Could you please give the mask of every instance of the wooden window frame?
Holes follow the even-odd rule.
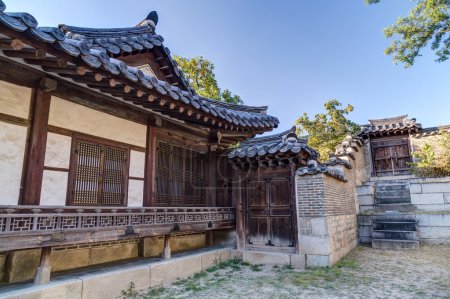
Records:
[[[200,151],[193,147],[191,147],[187,144],[183,144],[179,142],[174,142],[169,139],[161,138],[162,139],[157,138],[156,142],[155,169],[155,194],[156,202],[158,203],[158,174],[158,166],[159,168],[158,159],[158,149],[161,143],[166,143],[170,148],[168,169],[169,167],[169,177],[171,177],[170,170],[172,168],[173,158],[173,147],[177,147],[182,149],[186,151],[190,151],[203,156],[207,157],[207,153]],[[204,204],[191,206],[192,205],[182,205],[182,207],[207,207],[208,197],[206,193],[209,185],[205,186]],[[187,181],[185,178],[182,182],[183,184],[182,189],[183,197],[184,197],[183,201],[186,202],[186,192],[185,185]],[[169,197],[168,207],[179,207],[179,205],[174,206],[172,203],[171,190],[169,190]],[[186,155],[183,155],[183,176],[187,175],[185,172],[186,166]],[[204,167],[204,175],[205,183],[208,184],[207,170]],[[169,178],[169,189],[171,188],[170,182],[172,182],[171,178]]]
[[[87,206],[110,207],[126,207],[128,204],[128,188],[129,182],[130,160],[130,153],[131,147],[123,143],[90,135],[79,133],[73,133],[72,138],[70,160],[67,189],[66,202],[66,206]],[[93,143],[120,149],[125,151],[127,156],[125,164],[124,175],[124,180],[123,185],[124,197],[122,205],[116,205],[92,204],[84,205],[74,204],[72,198],[72,192],[74,188],[77,160],[75,152],[77,145],[79,141],[85,141],[83,142]]]

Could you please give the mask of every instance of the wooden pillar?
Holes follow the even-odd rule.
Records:
[[[292,163],[291,165],[290,163],[291,176],[290,180],[291,188],[292,205],[293,215],[293,223],[294,229],[293,231],[294,235],[295,247],[295,251],[298,255],[300,252],[298,223],[298,219],[296,189],[296,165]]]
[[[207,198],[206,203],[208,207],[213,207],[217,206],[217,188],[216,190],[217,184],[217,156],[215,151],[210,148],[209,147],[208,154],[207,179],[208,187],[206,191],[206,194]]]
[[[148,122],[147,131],[146,153],[145,160],[145,169],[144,190],[144,194],[143,207],[152,207],[156,206],[155,184],[156,174],[156,147],[157,149],[156,140],[156,129],[154,125],[156,123],[152,120]]]
[[[245,224],[244,226],[245,209],[244,204],[242,198],[242,186],[241,177],[238,170],[234,168],[233,179],[233,197],[235,201],[236,213],[236,224],[237,246],[237,250],[245,250]]]
[[[44,162],[45,156],[47,137],[47,133],[51,96],[50,92],[56,89],[56,81],[48,78],[42,78],[38,87],[33,89],[31,110],[30,115],[30,122],[31,120],[27,152],[25,158],[23,194],[22,192],[21,204],[26,205],[39,205],[42,183]]]
[[[164,247],[162,257],[164,259],[170,259],[171,257],[170,239],[170,235],[165,235],[164,238]]]
[[[35,276],[34,280],[34,284],[39,285],[45,284],[49,283],[50,279],[51,269],[50,259],[51,255],[51,247],[44,247],[41,252],[40,263]]]

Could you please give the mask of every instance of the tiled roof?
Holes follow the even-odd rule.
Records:
[[[319,173],[323,173],[330,176],[342,181],[346,182],[347,180],[343,171],[335,166],[342,165],[349,169],[351,168],[351,164],[347,161],[336,157],[332,157],[326,162],[321,164],[316,160],[312,160],[314,159],[308,161],[307,166],[298,168],[296,174],[300,176],[309,175],[313,175]]]
[[[266,107],[252,107],[222,103],[200,97],[190,89],[184,89],[160,80],[111,56],[115,51],[133,51],[143,48],[150,49],[154,47],[160,48],[168,54],[168,49],[163,46],[163,38],[153,33],[151,24],[140,27],[112,29],[92,29],[69,26],[51,27],[38,27],[38,22],[33,16],[27,13],[18,13],[4,12],[6,5],[0,0],[0,36],[23,40],[32,43],[32,47],[51,50],[51,59],[67,57],[71,68],[81,66],[92,72],[99,72],[99,79],[107,77],[119,80],[122,84],[113,88],[109,86],[100,88],[99,82],[95,82],[93,73],[89,76],[85,76],[75,73],[65,73],[64,76],[85,84],[102,92],[107,89],[111,95],[121,97],[132,104],[147,108],[156,103],[150,103],[155,94],[161,98],[157,109],[163,113],[195,123],[207,124],[213,127],[231,130],[264,132],[278,126],[278,118],[266,114]],[[118,89],[129,84],[136,92],[140,91],[141,97],[136,97],[127,92]],[[56,73],[60,75],[63,67],[42,67],[44,71]],[[173,108],[180,106],[179,110],[168,110]],[[187,112],[186,106],[193,110]],[[175,66],[174,71],[180,71]],[[142,93],[147,96],[142,99]]]
[[[291,128],[291,129],[281,133],[268,136],[249,139],[241,143],[238,148],[236,148],[229,152],[228,157],[231,159],[236,158],[251,158],[259,156],[273,155],[281,153],[298,153],[303,150],[307,152],[311,155],[317,155],[316,151],[307,145],[307,139],[298,138],[295,132],[295,127]]]
[[[412,132],[416,132],[421,129],[421,124],[416,123],[416,119],[414,118],[411,119],[407,118],[407,115],[403,115],[395,117],[382,119],[369,120],[369,124],[362,126],[359,136],[363,137],[372,136],[380,136],[387,135],[392,133],[396,134],[399,133]]]

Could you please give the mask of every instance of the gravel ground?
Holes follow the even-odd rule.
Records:
[[[259,265],[251,265],[236,259],[220,262],[206,271],[199,273],[188,279],[180,280],[169,286],[154,288],[140,292],[136,292],[131,288],[124,293],[125,298],[248,298],[387,298],[450,298],[450,246],[438,245],[423,246],[417,251],[391,251],[374,249],[367,247],[358,247],[332,268],[316,268],[299,271],[294,270],[288,265],[280,265],[272,267]]]

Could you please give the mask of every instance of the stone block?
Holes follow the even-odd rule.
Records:
[[[328,255],[313,255],[307,254],[306,257],[306,266],[309,267],[326,267],[330,266],[330,262],[329,257]]]
[[[6,268],[6,263],[8,254],[6,253],[0,253],[0,282],[3,281],[4,277],[4,275]]]
[[[230,249],[230,258],[233,259],[233,258],[237,258],[242,260],[243,258],[243,252],[240,250],[236,250],[232,249],[231,251]]]
[[[441,213],[443,214],[416,214],[416,219],[419,227],[425,227],[429,226],[436,227],[449,227],[449,231],[450,229],[450,214],[446,213]]]
[[[423,183],[422,186],[422,192],[425,193],[437,193],[450,192],[450,182],[442,182],[438,183]]]
[[[372,205],[368,206],[360,205],[359,208],[360,213],[366,213],[370,212],[374,210],[374,206]]]
[[[300,235],[299,237],[300,251],[303,254],[311,254],[328,255],[330,252],[328,238],[327,236],[306,236]]]
[[[422,193],[422,185],[420,184],[415,184],[411,183],[410,186],[410,191],[411,195],[413,193]]]
[[[450,211],[450,205],[448,204],[424,204],[420,205],[417,205],[415,206],[417,211],[436,212]]]
[[[98,274],[88,274],[80,277],[83,283],[82,288],[82,297],[80,298],[87,299],[93,298],[102,299],[116,298],[121,296],[121,291],[129,288],[131,282],[133,282],[136,290],[140,290],[148,288],[150,285],[150,269],[148,265],[143,266],[134,266],[128,267],[124,266],[120,270],[110,271]]]
[[[315,236],[324,236],[328,234],[327,223],[326,218],[324,217],[320,217],[316,218],[311,218],[311,225],[312,235]]]
[[[450,204],[450,193],[444,193],[444,200],[445,204]]]
[[[188,256],[184,257],[176,258],[169,260],[150,265],[151,278],[150,287],[159,286],[163,286],[171,283],[178,279],[183,279],[189,277],[198,272],[202,271],[202,262],[201,255],[196,255],[192,256]]]
[[[294,254],[290,255],[290,264],[293,268],[297,269],[301,269],[305,268],[306,264],[306,256],[302,254]]]
[[[215,250],[210,252],[206,252],[201,254],[201,269],[204,270],[214,265],[215,263],[226,260],[227,260],[235,257],[240,258],[234,255],[232,257],[231,250],[229,249],[223,249],[221,250]]]
[[[357,187],[357,194],[358,196],[367,195],[372,195],[374,192],[374,187],[370,185],[365,185]]]
[[[178,252],[190,249],[194,249],[204,247],[206,244],[206,237],[204,233],[200,233],[202,234],[194,234],[180,235],[171,237],[170,244],[170,245],[172,252]]]
[[[76,299],[81,299],[82,291],[82,281],[79,279],[63,279],[65,280],[55,282],[51,281],[47,284],[38,286],[32,285],[23,287],[17,290],[12,291],[3,293],[0,295],[2,299],[55,299],[59,298]]]
[[[41,248],[33,249],[20,250],[9,252],[9,254],[6,266],[5,277],[5,281],[12,283],[13,282],[20,282],[29,280],[33,279],[36,273],[36,270],[39,265],[40,260]]]
[[[54,251],[54,249],[51,253],[51,263],[52,271],[56,272],[57,271],[72,269],[88,266],[89,265],[90,249],[88,248],[77,248],[79,249],[61,250]]]
[[[139,256],[142,257],[157,257],[162,255],[164,244],[164,239],[160,237],[147,237],[149,238],[144,238],[140,240],[139,247]]]
[[[372,226],[364,225],[359,225],[358,230],[359,237],[371,237],[372,235]]]
[[[425,204],[423,205],[430,204],[444,204],[444,198],[443,193],[423,193],[421,194],[411,194],[411,203],[415,205],[420,205]]]
[[[90,259],[89,264],[97,264],[115,261],[132,258],[138,257],[138,245],[135,243],[126,243],[124,244],[116,244],[109,246],[94,247],[90,249]]]
[[[270,252],[250,251],[244,251],[243,254],[243,260],[252,264],[278,265],[281,265],[290,264],[290,258],[289,254],[285,253]]]
[[[435,239],[450,240],[450,226],[446,226],[448,227],[419,227],[418,232],[419,230],[419,236],[420,240],[427,239]]]
[[[374,205],[374,196],[372,195],[358,195],[358,199],[359,205]]]

